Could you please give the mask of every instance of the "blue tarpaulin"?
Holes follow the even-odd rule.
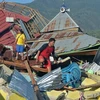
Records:
[[[62,77],[63,83],[67,84],[73,87],[76,87],[76,82],[78,82],[80,80],[81,76],[81,71],[77,63],[73,62],[73,63],[66,67],[62,69]]]

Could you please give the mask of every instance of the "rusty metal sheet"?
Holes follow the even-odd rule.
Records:
[[[69,15],[66,11],[65,13],[59,12],[45,27],[40,31],[43,32],[48,32],[46,33],[38,39],[41,40],[46,40],[45,42],[41,41],[43,42],[38,42],[38,44],[34,43],[29,51],[29,55],[31,55],[32,52],[39,49],[44,43],[46,43],[47,40],[49,40],[49,38],[55,38],[56,40],[55,47],[56,53],[58,53],[74,51],[86,48],[92,47],[96,45],[98,41],[99,43],[100,39],[90,36],[86,34],[81,33],[83,32],[77,32],[79,31],[75,29],[77,28],[78,29],[79,27],[75,22]],[[71,29],[73,30],[70,30]]]
[[[56,39],[55,47],[56,53],[60,53],[65,52],[73,51],[81,49],[88,48],[91,46],[91,47],[95,45],[96,45],[97,41],[99,41],[100,39],[90,36],[89,35],[78,32],[69,32],[69,33],[64,31],[63,32],[59,33],[61,32],[56,32],[44,34],[40,39],[41,40],[46,40],[44,39],[44,35],[47,37],[51,35],[49,34],[52,34],[51,38],[52,37]],[[47,41],[41,41],[43,42],[38,42],[37,46],[36,43],[33,43],[33,44],[30,50],[29,51],[29,55],[31,55],[31,53],[37,50],[45,43],[47,43]]]
[[[55,18],[51,20],[41,31],[42,32],[48,32],[57,30],[61,30],[66,29],[79,27],[69,15],[66,11],[65,13],[60,12],[54,17]]]
[[[50,37],[54,34],[50,34],[46,35],[47,34],[43,35],[43,39],[47,39],[52,38]]]

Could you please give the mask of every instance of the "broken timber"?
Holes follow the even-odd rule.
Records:
[[[25,60],[24,63],[27,69],[27,70],[32,82],[32,84],[34,87],[34,89],[36,93],[38,100],[41,100],[39,99],[43,100],[42,97],[41,93],[40,92],[36,82],[34,78],[29,65],[27,60]]]
[[[98,82],[98,83],[90,85],[84,86],[82,86],[78,88],[71,88],[64,86],[64,89],[67,90],[73,91],[86,89],[89,88],[96,88],[100,87],[100,82]]]
[[[8,65],[10,65],[18,67],[21,69],[26,69],[26,67],[24,63],[25,62],[16,62],[8,61],[0,59],[0,63]],[[29,67],[31,67],[31,68],[37,71],[46,72],[48,72],[48,69],[44,68],[40,68],[39,66],[41,65],[36,64]],[[59,61],[55,62],[54,61],[55,65],[57,62],[57,64],[62,63],[66,62],[66,61],[70,60],[70,57],[67,57]],[[29,60],[29,62],[30,62],[30,61]],[[33,62],[33,61],[32,60],[32,62]],[[30,64],[29,63],[29,65],[30,65]]]
[[[22,69],[26,69],[26,67],[24,63],[22,62],[23,63],[14,62],[3,60],[0,59],[0,63],[8,65],[10,65],[18,67]],[[37,71],[46,72],[48,72],[48,70],[43,68],[35,67],[36,65],[35,66],[31,66],[31,68]],[[38,66],[38,65],[37,64],[37,66]]]

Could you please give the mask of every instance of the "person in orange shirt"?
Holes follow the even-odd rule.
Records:
[[[19,30],[17,35],[16,38],[15,42],[16,44],[16,61],[18,58],[19,52],[21,55],[21,60],[24,60],[24,53],[23,55],[24,50],[25,40],[26,39],[24,34],[22,30]]]

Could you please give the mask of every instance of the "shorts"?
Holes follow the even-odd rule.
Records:
[[[51,69],[51,64],[50,60],[43,57],[44,56],[39,56],[38,59],[39,60],[43,59],[46,60],[46,63],[43,64],[43,67],[46,68],[50,67]]]
[[[16,46],[16,50],[19,54],[20,53],[24,52],[24,46],[22,45],[18,45]]]

